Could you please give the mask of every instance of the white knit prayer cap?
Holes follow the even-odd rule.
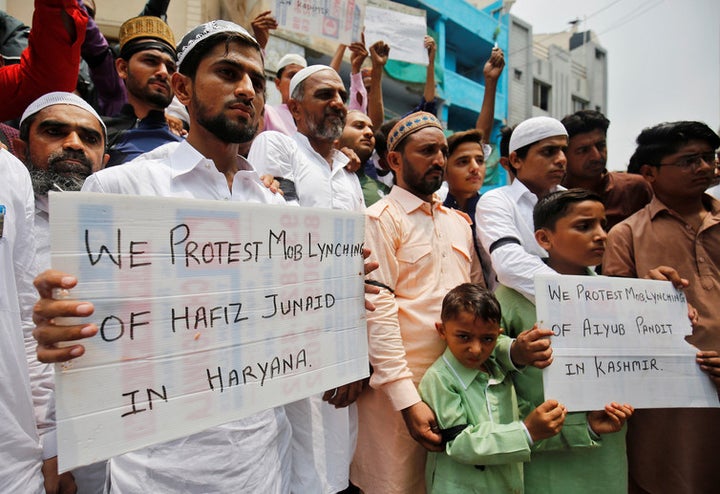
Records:
[[[20,122],[20,127],[25,120],[46,108],[50,106],[59,105],[72,105],[84,109],[97,119],[100,123],[103,129],[104,136],[107,137],[107,129],[102,119],[91,105],[83,99],[73,93],[57,91],[45,94],[37,99],[28,106],[22,115]]]
[[[325,65],[321,65],[312,65],[302,69],[294,75],[290,82],[289,91],[291,98],[297,86],[306,79],[312,75],[316,73],[325,70],[330,70],[334,72],[336,71],[332,67]]]
[[[549,137],[560,136],[568,136],[567,130],[559,120],[545,116],[541,116],[528,119],[518,124],[511,134],[509,145],[509,154],[521,148]]]

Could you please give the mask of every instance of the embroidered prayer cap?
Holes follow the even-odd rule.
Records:
[[[214,35],[221,33],[227,33],[235,35],[245,40],[262,52],[257,40],[243,27],[235,23],[224,20],[214,20],[200,25],[194,28],[184,35],[177,48],[177,54],[178,70],[189,53],[202,41]]]
[[[83,99],[73,93],[57,91],[45,94],[30,104],[23,113],[19,125],[21,126],[26,119],[38,113],[49,106],[60,105],[72,105],[83,109],[88,112],[98,120],[103,130],[104,137],[107,137],[107,130],[104,122],[92,106]]]
[[[175,58],[176,54],[174,36],[170,27],[161,19],[155,16],[140,16],[129,19],[122,24],[119,31],[120,57],[126,60],[139,51],[155,48],[166,52]]]
[[[294,64],[305,68],[308,66],[305,58],[298,54],[292,53],[288,53],[281,58],[278,63],[276,69],[276,73],[289,65]]]
[[[442,125],[435,115],[423,111],[410,114],[399,121],[391,130],[388,137],[388,151],[390,152],[395,150],[399,143],[403,141],[407,136],[416,132],[423,128],[430,127],[435,127],[443,131]]]
[[[326,65],[322,65],[318,64],[305,67],[294,75],[290,82],[289,91],[291,98],[297,86],[302,82],[311,76],[316,73],[325,70],[330,70],[334,72],[336,71],[331,67]]]
[[[560,136],[568,136],[567,130],[559,120],[550,117],[541,116],[528,119],[518,124],[511,134],[509,145],[509,154],[521,148],[549,137]]]

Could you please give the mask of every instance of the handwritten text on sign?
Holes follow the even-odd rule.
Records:
[[[51,238],[53,267],[79,276],[71,298],[93,302],[96,310],[90,320],[98,325],[100,334],[83,342],[87,353],[56,370],[59,462],[63,471],[145,446],[181,437],[365,377],[368,371],[363,294],[363,257],[364,217],[360,214],[320,209],[103,194],[68,193],[51,195]]]
[[[543,372],[545,397],[559,400],[572,411],[601,409],[610,402],[628,403],[637,408],[692,407],[719,407],[717,394],[708,377],[700,370],[695,361],[696,348],[687,343],[683,338],[691,332],[685,296],[666,282],[636,279],[584,276],[538,275],[535,280],[537,316],[542,326],[553,330],[552,342],[554,363]]]
[[[300,34],[328,39],[334,42],[348,45],[353,42],[361,40],[365,1],[359,0],[266,0],[269,8],[278,22],[280,28]]]

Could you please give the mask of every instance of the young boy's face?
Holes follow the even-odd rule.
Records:
[[[486,171],[485,158],[482,145],[477,142],[465,142],[457,146],[455,150],[448,158],[445,174],[445,178],[451,193],[456,196],[470,196],[477,193],[483,185]]]
[[[498,337],[502,331],[498,323],[477,318],[473,314],[466,312],[461,312],[458,316],[443,323],[436,323],[436,329],[452,353],[463,366],[472,369],[487,371],[485,363],[492,353]]]
[[[561,274],[586,274],[586,268],[600,264],[605,250],[605,243],[607,236],[604,227],[606,223],[605,210],[603,204],[597,201],[588,200],[573,204],[569,207],[566,215],[556,221],[554,230],[543,228],[536,231],[536,239],[539,245],[547,251],[549,255],[548,264],[556,271]]]
[[[565,174],[566,158],[565,153],[568,141],[567,136],[555,136],[546,138],[532,145],[524,159],[520,158],[516,153],[511,153],[510,158],[511,163],[517,171],[517,178],[532,192],[541,198],[561,182]]]

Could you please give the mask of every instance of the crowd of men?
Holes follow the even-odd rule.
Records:
[[[499,152],[512,184],[480,194],[490,153],[495,91],[505,63],[503,52],[495,47],[483,69],[485,91],[475,128],[449,135],[437,115],[434,74],[435,42],[428,36],[424,42],[430,59],[422,101],[400,118],[385,122],[381,79],[390,48],[383,42],[350,44],[351,77],[349,90],[337,72],[346,47],[341,46],[330,65],[309,65],[300,54],[286,54],[275,68],[281,105],[267,105],[264,48],[277,24],[270,11],[259,14],[248,30],[230,21],[216,20],[195,27],[178,41],[164,19],[170,0],[149,0],[141,14],[121,25],[118,47],[110,46],[95,23],[93,0],[36,0],[32,27],[1,50],[5,64],[0,69],[1,118],[0,181],[0,329],[5,343],[0,348],[1,492],[61,492],[334,493],[359,489],[366,493],[425,493],[427,451],[442,451],[447,441],[433,411],[421,398],[417,388],[426,370],[442,355],[446,344],[435,331],[444,295],[463,282],[513,290],[521,300],[534,301],[534,275],[555,272],[536,237],[532,211],[540,199],[560,190],[581,188],[596,193],[604,205],[607,235],[600,240],[605,254],[596,270],[604,275],[668,280],[684,290],[691,307],[693,329],[688,341],[698,348],[697,363],[720,392],[720,202],[706,191],[717,184],[719,136],[705,124],[693,121],[652,123],[639,136],[626,173],[607,171],[607,131],[610,121],[598,111],[582,110],[561,119],[534,117],[504,130]],[[96,324],[58,325],[55,318],[91,316],[93,301],[55,300],[52,291],[77,286],[75,275],[50,270],[49,192],[77,191],[295,205],[366,213],[367,329],[371,377],[186,437],[141,449],[58,475],[55,433],[53,364],[83,355],[82,340],[98,333]],[[630,420],[611,474],[632,493],[711,493],[720,487],[720,471],[712,459],[720,438],[720,408],[639,409]],[[547,328],[527,327],[514,338],[501,339],[495,351],[516,367],[549,365],[552,351]],[[525,485],[526,492],[559,492],[548,477],[542,487]],[[582,492],[612,492],[596,481],[582,486]]]

